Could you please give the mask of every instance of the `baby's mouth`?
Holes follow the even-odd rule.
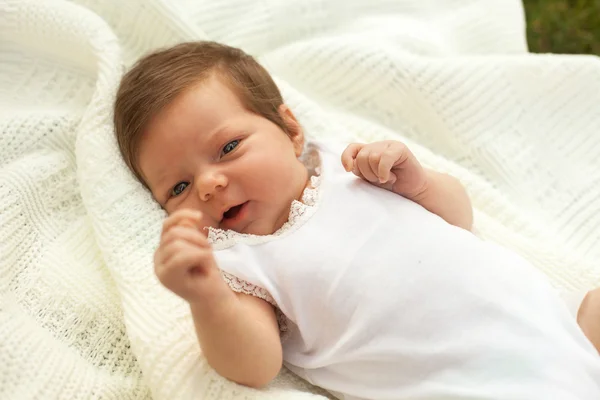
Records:
[[[228,220],[235,219],[237,215],[238,215],[242,208],[247,202],[232,207],[226,211],[223,215],[223,220]]]

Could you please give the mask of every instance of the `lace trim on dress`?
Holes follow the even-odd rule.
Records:
[[[229,230],[225,231],[218,228],[208,227],[208,240],[217,250],[233,246],[236,242],[242,242],[248,244],[259,244],[288,233],[297,228],[309,218],[316,208],[320,193],[321,175],[320,157],[316,146],[309,144],[302,160],[310,174],[310,182],[304,190],[300,201],[294,200],[291,205],[288,220],[280,229],[271,235],[262,236],[240,233]],[[263,299],[274,306],[282,341],[286,339],[289,332],[288,319],[279,308],[273,298],[267,290],[237,277],[221,269],[221,274],[224,280],[233,291],[250,295]]]
[[[254,296],[262,299],[266,301],[272,305],[276,307],[277,305],[273,298],[266,289],[259,287],[244,280],[240,279],[233,275],[225,271],[221,270],[221,274],[223,278],[230,288],[234,291],[238,293],[242,293]]]
[[[230,288],[235,292],[242,293],[256,297],[266,301],[275,307],[276,316],[282,341],[286,338],[289,331],[288,322],[285,316],[277,306],[276,302],[266,289],[250,283],[222,270],[220,271],[221,275]]]

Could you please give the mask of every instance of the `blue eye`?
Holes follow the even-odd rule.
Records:
[[[240,141],[241,140],[233,140],[225,145],[222,150],[222,154],[225,155],[229,153],[235,149],[238,145]]]
[[[175,197],[180,195],[185,189],[189,184],[190,183],[185,182],[181,182],[176,185],[173,188],[170,193],[172,197]]]

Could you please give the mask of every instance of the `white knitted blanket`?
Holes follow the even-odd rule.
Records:
[[[576,289],[600,284],[600,59],[592,57],[529,55],[525,46],[523,10],[518,0],[179,0],[76,0],[0,0],[0,399],[293,399],[321,397],[286,371],[268,390],[256,391],[227,382],[210,369],[199,352],[186,304],[162,287],[153,274],[152,253],[158,241],[163,212],[129,174],[118,156],[111,123],[111,107],[116,86],[124,67],[149,50],[182,41],[207,38],[238,46],[257,56],[277,78],[288,101],[311,136],[369,140],[397,136],[408,143],[425,165],[456,174],[468,187],[474,203],[477,231],[484,237],[514,249],[542,269],[559,288]]]

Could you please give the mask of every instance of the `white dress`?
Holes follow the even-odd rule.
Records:
[[[218,264],[232,289],[255,295],[273,303],[280,311],[285,365],[300,376],[343,399],[472,399],[525,400],[542,399],[579,400],[600,399],[600,358],[557,293],[542,274],[517,255],[479,239],[469,232],[451,225],[415,203],[359,179],[343,170],[339,151],[319,143],[317,149],[321,159],[320,176],[312,179],[313,188],[305,189],[303,203],[294,202],[288,223],[272,236],[255,236],[211,229],[209,234]]]

